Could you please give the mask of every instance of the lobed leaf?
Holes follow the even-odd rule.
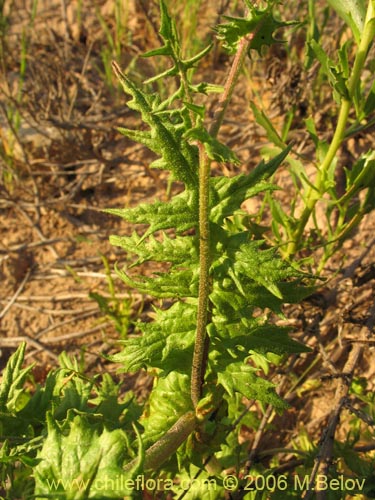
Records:
[[[230,396],[234,396],[235,392],[239,392],[249,399],[254,399],[267,404],[271,404],[276,408],[280,410],[285,410],[287,405],[277,394],[273,384],[256,375],[256,369],[242,362],[233,362],[229,363],[225,358],[215,360],[217,364],[215,368],[218,375],[218,383],[223,386]]]
[[[123,270],[116,269],[117,274],[125,283],[134,288],[138,289],[141,293],[153,295],[154,297],[165,298],[172,298],[195,297],[198,295],[198,288],[199,272],[197,266],[196,268],[181,270],[175,270],[175,269],[165,273],[154,273],[158,276],[152,278],[142,277],[138,280],[132,278]]]
[[[177,372],[170,372],[166,377],[158,379],[150,397],[149,403],[150,403],[147,419],[142,422],[145,429],[143,436],[143,440],[146,447],[150,444],[155,442],[173,426],[180,417],[192,409],[192,403],[190,397],[190,378],[188,374],[184,374]]]
[[[198,252],[196,238],[191,236],[177,236],[174,238],[167,237],[166,233],[162,232],[160,242],[151,235],[145,240],[143,236],[139,236],[135,231],[130,237],[124,236],[110,236],[110,241],[112,245],[120,247],[129,252],[136,253],[139,257],[136,264],[140,264],[146,261],[169,262],[176,264],[193,263],[198,263]]]
[[[191,359],[196,327],[196,306],[182,302],[177,302],[166,310],[157,309],[156,314],[155,321],[151,323],[138,323],[137,325],[143,332],[142,336],[132,338],[122,342],[124,347],[122,351],[111,358],[114,362],[122,364],[124,371],[132,372],[142,368],[160,368],[165,375],[172,371],[185,371],[185,367],[186,359]]]
[[[242,356],[248,355],[250,351],[265,354],[271,352],[279,355],[297,353],[310,352],[309,348],[302,344],[293,340],[289,336],[290,329],[270,324],[261,325],[249,330],[245,325],[241,325],[243,333],[240,335],[236,324],[226,326],[229,330],[234,329],[236,333],[231,335],[231,338],[225,340],[225,347],[237,353],[243,352]],[[242,355],[238,354],[239,358]]]
[[[21,343],[16,352],[10,357],[4,370],[0,387],[0,412],[15,414],[21,410],[26,404],[29,398],[25,395],[24,383],[29,373],[32,370],[33,364],[26,368],[22,368],[26,347],[26,343]]]
[[[261,55],[261,50],[264,45],[269,46],[281,42],[273,37],[274,32],[282,27],[295,24],[297,23],[293,21],[285,22],[278,21],[274,18],[271,9],[267,8],[263,10],[251,6],[247,19],[223,16],[228,22],[224,24],[220,24],[215,27],[218,39],[223,42],[223,46],[228,52],[232,54],[236,53],[240,41],[246,36],[249,42],[249,49],[254,49]]]
[[[341,64],[336,65],[332,60],[327,54],[321,45],[316,41],[313,38],[310,42],[310,46],[314,53],[317,59],[320,63],[323,71],[327,77],[329,82],[334,90],[334,96],[337,103],[340,103],[341,99],[350,100],[349,93],[347,85],[347,77],[345,73],[345,69],[341,67]]]
[[[231,149],[210,135],[206,129],[201,125],[200,125],[187,131],[184,136],[187,139],[191,139],[199,141],[204,144],[207,155],[209,158],[218,162],[229,162],[235,164],[239,164],[239,159]]]
[[[142,241],[150,235],[161,229],[176,228],[177,232],[180,233],[189,229],[198,227],[198,208],[194,196],[186,190],[180,194],[176,196],[169,202],[163,202],[157,201],[151,204],[143,203],[134,208],[112,209],[106,209],[105,212],[118,216],[130,222],[140,224],[149,224],[149,228],[143,235],[140,241]]]
[[[143,122],[150,126],[151,131],[149,135],[144,133],[134,132],[124,128],[120,129],[122,133],[138,140],[137,137],[152,150],[158,152],[162,157],[169,170],[173,172],[174,178],[183,182],[190,188],[197,186],[198,180],[198,154],[197,147],[189,144],[183,137],[184,127],[178,128],[168,115],[159,115],[157,112],[157,105],[161,103],[156,96],[147,94],[139,89],[137,85],[130,80],[126,75],[122,73],[118,65],[114,63],[113,66],[115,72],[123,87],[124,91],[132,96],[132,100],[128,104],[129,107],[141,113]]]
[[[300,276],[302,274],[293,269],[280,259],[276,257],[276,249],[272,248],[264,250],[260,250],[260,246],[262,245],[263,241],[255,241],[241,246],[239,250],[235,252],[233,269],[236,275],[242,275],[252,279],[257,283],[264,286],[270,292],[278,298],[283,299],[278,283],[283,280],[292,277]]]
[[[34,468],[35,486],[35,496],[63,497],[67,500],[108,499],[118,499],[132,494],[132,489],[126,488],[126,481],[132,477],[133,472],[123,473],[123,465],[128,445],[128,441],[124,432],[120,429],[110,431],[97,425],[95,419],[91,419],[84,415],[76,415],[70,410],[67,420],[61,425],[54,419],[51,413],[47,413],[47,436],[42,448],[38,454],[39,464]]]
[[[210,217],[211,221],[218,223],[222,223],[223,219],[233,214],[234,211],[239,208],[244,201],[261,192],[278,188],[264,181],[269,178],[276,170],[289,153],[291,146],[288,146],[279,154],[266,163],[262,161],[250,174],[242,174],[231,178],[223,177],[215,177],[211,179],[211,188],[212,192]]]
[[[180,470],[176,478],[177,480],[174,485],[173,490],[177,498],[182,498],[185,500],[223,500],[226,495],[226,491],[222,483],[223,478],[219,475],[215,476],[215,477],[204,469],[195,466],[191,463],[189,471]],[[230,467],[234,466],[232,461],[231,461]],[[188,488],[184,485],[189,485],[189,488]]]

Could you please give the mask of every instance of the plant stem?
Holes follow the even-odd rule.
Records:
[[[207,155],[203,143],[198,143],[199,153],[199,244],[200,266],[199,291],[197,321],[197,328],[192,365],[191,386],[191,397],[195,409],[201,397],[201,391],[204,375],[204,371],[205,363],[204,358],[206,338],[207,332],[206,333],[210,288],[210,279],[209,275],[210,265],[210,238],[209,215],[209,190],[210,168],[210,161]]]
[[[194,430],[196,427],[196,417],[194,412],[190,411],[181,416],[175,424],[155,443],[147,449],[145,453],[144,466],[144,470],[156,470],[175,452]],[[137,464],[138,459],[135,459],[127,464],[124,469],[126,471],[133,469]]]
[[[287,247],[286,254],[287,258],[294,254],[298,250],[303,233],[317,202],[324,193],[327,174],[345,137],[345,131],[353,99],[360,80],[361,74],[369,48],[375,34],[375,15],[372,1],[369,0],[368,8],[363,31],[360,43],[354,62],[351,75],[347,84],[348,97],[342,99],[336,128],[335,132],[325,158],[318,171],[315,181],[314,186],[310,186],[306,194],[306,202],[305,207],[300,217],[296,228],[292,235],[292,240]]]
[[[216,137],[222,124],[225,113],[230,101],[242,67],[251,39],[253,38],[253,34],[249,34],[241,39],[226,82],[223,93],[220,98],[219,105],[214,115],[214,120],[209,130],[211,136]]]
[[[191,398],[195,409],[201,397],[208,351],[207,346],[207,328],[209,305],[209,295],[211,291],[210,268],[211,263],[210,246],[209,203],[209,187],[211,162],[207,155],[203,144],[199,142],[199,236],[200,273],[199,284],[198,308],[197,317],[197,327],[192,365],[191,386]],[[241,40],[227,79],[220,103],[214,117],[214,121],[209,130],[211,136],[216,137],[218,133],[237,81],[253,34],[249,34]]]

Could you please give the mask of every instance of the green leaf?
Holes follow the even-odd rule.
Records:
[[[165,273],[155,273],[156,277],[149,278],[147,277],[143,277],[139,280],[134,279],[129,276],[124,269],[122,270],[116,269],[118,276],[127,284],[132,287],[137,289],[142,293],[153,295],[154,297],[165,298],[196,297],[198,294],[198,287],[199,273],[198,266],[191,269],[175,270]]]
[[[173,56],[173,52],[170,45],[164,45],[164,46],[153,49],[142,54],[142,57],[145,58],[157,56]],[[148,79],[145,83],[149,83]]]
[[[273,325],[262,325],[250,330],[243,325],[244,335],[238,335],[238,331],[232,338],[225,341],[226,347],[230,349],[245,350],[248,354],[250,350],[264,354],[271,352],[279,355],[295,353],[310,352],[310,349],[302,344],[291,339],[288,334],[290,330],[289,328],[283,328]],[[229,330],[231,325],[227,325]]]
[[[214,84],[207,82],[201,82],[195,85],[191,84],[190,83],[189,87],[193,93],[201,93],[206,95],[210,93],[221,93],[224,91],[224,87],[221,85]]]
[[[191,129],[186,132],[184,138],[189,139],[198,140],[204,144],[207,155],[209,158],[218,162],[229,162],[234,164],[238,164],[239,160],[233,151],[213,137],[205,130],[203,126],[198,126]]]
[[[140,141],[145,144],[152,150],[161,155],[164,162],[173,173],[175,179],[183,182],[188,186],[192,188],[198,184],[197,165],[198,152],[196,147],[189,144],[183,139],[184,127],[178,127],[171,119],[168,115],[160,115],[156,113],[160,101],[158,97],[154,95],[149,95],[144,92],[121,71],[117,64],[113,63],[113,68],[116,75],[122,84],[124,91],[132,96],[132,100],[128,104],[129,107],[141,113],[143,122],[150,126],[151,133],[135,132],[125,128],[120,129],[123,134]],[[180,114],[181,124],[183,126],[183,118]]]
[[[334,9],[351,29],[358,45],[360,43],[361,37],[363,31],[366,13],[367,2],[364,0],[328,0],[328,4]]]
[[[249,175],[241,174],[232,178],[222,177],[213,177],[211,180],[212,189],[211,187],[212,194],[210,202],[211,203],[210,220],[216,223],[221,224],[224,218],[232,215],[234,211],[238,209],[245,200],[254,196],[260,192],[277,189],[276,187],[263,181],[267,179],[272,175],[287,156],[292,146],[288,146],[279,154],[266,163],[263,160]]]
[[[276,146],[280,147],[282,150],[286,148],[286,144],[283,141],[274,127],[272,123],[263,111],[259,110],[253,101],[250,101],[250,106],[254,114],[254,116],[258,124],[263,127],[266,132],[268,139]]]
[[[123,127],[117,127],[118,132],[134,141],[144,145],[156,153],[160,155],[160,149],[157,144],[155,140],[151,136],[150,132],[141,131],[130,129]]]
[[[368,95],[364,104],[363,113],[362,119],[365,118],[371,114],[375,109],[375,81],[374,81],[371,87]]]
[[[110,431],[97,425],[95,419],[82,415],[75,415],[71,410],[65,424],[59,425],[49,412],[47,416],[47,436],[41,450],[37,455],[40,462],[34,470],[35,482],[35,494],[40,496],[49,495],[55,498],[63,498],[67,500],[108,499],[118,499],[131,494],[133,490],[126,486],[126,481],[132,477],[133,471],[127,474],[122,471],[128,445],[128,441],[123,431],[119,429]]]
[[[176,477],[177,481],[173,487],[173,491],[175,494],[175,498],[182,498],[185,500],[223,500],[226,496],[226,491],[222,484],[222,479],[219,475],[215,477],[207,472],[205,469],[199,468],[191,464],[189,468],[189,471],[181,470]],[[185,485],[190,485],[187,489]],[[233,465],[232,461],[230,465],[231,467]]]
[[[249,365],[239,362],[235,362],[224,364],[224,360],[220,360],[216,367],[218,379],[218,383],[221,384],[231,397],[235,392],[239,392],[249,399],[254,399],[268,404],[272,404],[276,409],[285,410],[288,405],[277,395],[273,384],[256,375],[257,370]]]
[[[178,37],[175,23],[169,14],[166,4],[163,0],[160,0],[160,8],[161,24],[159,32],[163,39],[168,42],[178,47]]]
[[[204,119],[205,111],[205,106],[203,105],[199,105],[193,104],[195,103],[184,102],[184,104],[188,110],[189,110],[196,114],[197,116],[203,120]]]
[[[47,411],[53,411],[54,418],[61,420],[65,419],[69,410],[100,414],[108,426],[115,427],[119,425],[118,418],[126,411],[136,411],[136,404],[131,402],[131,397],[122,402],[118,402],[118,387],[108,374],[104,374],[101,383],[80,374],[77,368],[78,363],[62,355],[59,360],[62,367],[49,372],[44,386],[37,387],[33,395],[27,404],[17,415],[19,423],[24,422],[39,428],[44,422]]]
[[[249,14],[247,19],[223,16],[228,22],[225,24],[216,25],[215,29],[218,39],[222,41],[224,48],[233,54],[237,51],[240,40],[247,36],[249,37],[249,49],[255,49],[260,55],[263,45],[270,46],[278,42],[273,36],[274,32],[280,28],[297,23],[292,21],[286,22],[279,21],[274,18],[270,8],[266,8],[265,10],[257,9],[252,6],[249,10]]]
[[[177,236],[173,238],[168,237],[163,231],[159,242],[151,235],[146,240],[135,232],[130,237],[124,236],[110,236],[110,244],[118,246],[129,252],[136,253],[139,257],[137,260],[136,265],[140,264],[146,261],[169,262],[176,264],[193,263],[198,263],[198,251],[196,238],[191,236]]]
[[[371,151],[361,156],[354,164],[351,169],[345,169],[346,183],[346,193],[334,204],[343,205],[353,200],[354,198],[359,192],[368,188],[373,188],[375,181],[375,152]]]
[[[2,445],[0,448],[0,470],[2,474],[4,470],[2,466],[12,466],[17,470],[20,466],[20,462],[28,467],[34,467],[40,462],[35,457],[38,450],[42,447],[43,436],[37,436],[36,438],[27,440],[23,439],[22,443],[14,445],[15,434],[12,435],[12,440],[4,439],[4,434],[2,430]]]
[[[270,292],[278,298],[283,299],[281,292],[278,286],[279,282],[288,278],[293,277],[301,276],[301,273],[293,269],[276,256],[276,249],[274,248],[264,250],[260,250],[260,246],[262,245],[263,241],[255,241],[241,246],[239,251],[235,252],[234,263],[233,269],[237,274],[241,274],[250,278],[262,285]]]
[[[186,371],[186,358],[191,360],[196,328],[196,306],[178,301],[166,310],[156,309],[156,314],[153,322],[136,324],[143,332],[142,336],[132,338],[122,342],[123,350],[111,358],[113,362],[122,364],[124,371],[129,372],[137,371],[138,369],[156,367],[161,369],[166,375],[171,371]]]
[[[229,53],[234,54],[237,52],[239,42],[244,36],[248,35],[253,31],[254,31],[259,21],[259,16],[252,19],[248,19],[236,18],[228,16],[223,16],[228,22],[224,24],[217,25],[214,29],[217,34],[217,38],[222,42],[223,48],[227,50]]]
[[[143,438],[146,447],[154,443],[173,426],[179,418],[187,412],[193,409],[190,394],[190,376],[187,374],[183,374],[176,372],[172,372],[163,378],[159,378],[152,392],[149,400],[150,404],[148,416],[143,423],[145,430]]]
[[[32,369],[33,365],[22,369],[26,347],[26,343],[21,343],[16,352],[10,357],[4,370],[0,387],[0,412],[15,414],[21,410],[28,402],[29,398],[25,392],[24,383],[29,373]]]
[[[105,423],[107,429],[111,429],[120,428],[125,429],[125,421],[131,429],[131,424],[141,413],[141,407],[136,401],[130,390],[119,400],[121,382],[117,385],[108,373],[104,373],[100,385],[95,385],[95,395],[91,394],[89,401],[91,413],[98,416],[100,415]]]
[[[234,323],[240,325],[241,323],[241,318],[251,318],[255,303],[249,302],[247,297],[240,293],[238,291],[233,281],[226,278],[226,281],[230,281],[231,285],[226,291],[216,282],[214,282],[212,293],[210,295],[210,300],[215,307],[213,311],[214,315],[212,321],[216,324],[218,328],[222,327],[226,332],[228,324]]]
[[[347,86],[347,78],[345,75],[345,69],[340,66],[342,65],[335,65],[333,61],[329,57],[326,53],[323,48],[319,43],[312,39],[310,42],[310,45],[322,67],[323,72],[327,77],[329,82],[334,90],[334,95],[335,99],[338,104],[340,103],[341,99],[350,100],[350,98]]]
[[[254,185],[250,184],[252,174],[241,174],[233,178],[219,177],[211,178],[211,196],[210,203],[211,207],[210,216],[210,220],[217,224],[223,224],[224,219],[234,214],[235,211],[239,209],[244,201],[261,193],[278,189],[276,186],[265,182],[260,182]]]
[[[315,146],[316,150],[316,155],[318,163],[322,163],[326,154],[328,150],[328,146],[327,142],[319,139],[316,129],[314,120],[310,117],[305,120],[306,129],[309,135]],[[301,178],[305,191],[308,186],[312,188],[316,189],[312,183],[307,179],[303,165],[301,163],[293,165],[295,171],[296,171],[298,179]]]
[[[151,204],[147,203],[143,203],[134,208],[112,209],[105,209],[104,212],[118,216],[130,222],[140,224],[150,224],[149,229],[145,232],[140,240],[140,243],[151,234],[159,230],[170,228],[176,228],[179,233],[198,226],[198,208],[195,199],[188,191],[185,191],[175,197],[169,202],[163,202],[157,201]]]
[[[285,228],[290,228],[290,224],[292,221],[290,217],[285,213],[280,202],[278,200],[274,199],[270,195],[269,199],[269,203],[271,211],[272,219],[272,223],[276,222],[277,223]]]

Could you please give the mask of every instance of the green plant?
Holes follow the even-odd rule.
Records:
[[[335,128],[331,139],[320,139],[313,118],[309,116],[305,121],[306,129],[315,148],[315,175],[309,176],[305,169],[306,161],[296,156],[289,156],[290,170],[296,190],[294,197],[285,209],[273,196],[267,196],[273,219],[272,225],[274,240],[279,246],[285,259],[289,259],[295,254],[312,246],[323,248],[323,254],[317,259],[315,254],[312,262],[319,274],[323,270],[328,260],[340,247],[362,220],[365,214],[373,210],[375,201],[374,180],[374,151],[369,151],[361,155],[353,164],[340,164],[339,152],[345,142],[373,125],[374,121],[374,78],[366,76],[366,61],[375,33],[375,19],[374,2],[368,1],[367,9],[365,0],[358,2],[352,1],[342,2],[331,0],[327,2],[344,18],[351,30],[353,36],[348,38],[348,32],[343,30],[333,59],[323,47],[324,39],[315,19],[315,2],[309,2],[309,27],[306,38],[306,54],[305,65],[308,70],[315,61],[321,64],[320,85],[325,81],[331,86],[334,100],[333,107],[338,106]],[[280,135],[266,115],[252,103],[255,118],[265,130],[269,139],[274,145],[274,149],[268,148],[266,154],[270,156],[277,154],[285,147],[285,139],[290,126],[290,120]],[[311,238],[306,238],[306,227],[312,222]],[[344,187],[339,183],[340,171],[344,172]],[[323,215],[318,215],[317,208],[318,203],[323,209]],[[355,115],[350,114],[354,109]]]
[[[0,487],[6,490],[6,499],[30,498],[35,494],[35,498],[88,498],[89,492],[91,498],[117,498],[121,496],[115,487],[108,497],[105,486],[97,474],[100,468],[105,477],[113,477],[121,473],[122,459],[127,456],[130,436],[134,433],[131,423],[139,418],[140,408],[130,392],[119,402],[119,388],[106,373],[100,382],[98,377],[89,380],[81,371],[78,362],[70,359],[64,352],[60,357],[60,368],[50,371],[43,386],[34,386],[33,391],[25,390],[25,383],[31,374],[32,366],[22,368],[26,344],[22,344],[9,361],[2,375],[0,390],[1,445],[0,454]],[[92,484],[94,478],[100,479],[96,486]]]
[[[77,362],[61,354],[60,367],[50,372],[43,386],[25,384],[30,380],[32,367],[22,368],[26,346],[21,345],[5,368],[0,389],[0,483],[7,500],[22,497],[75,499],[143,498],[142,491],[154,492],[156,498],[170,493],[180,499],[222,499],[231,490],[233,498],[260,499],[299,498],[303,489],[312,494],[304,478],[310,474],[319,449],[302,430],[289,450],[276,448],[259,453],[259,458],[272,454],[268,463],[254,462],[239,439],[240,423],[263,430],[274,409],[280,414],[287,406],[267,377],[272,365],[280,365],[287,354],[307,352],[309,348],[290,339],[288,328],[275,325],[274,318],[282,315],[284,304],[300,301],[314,290],[311,277],[280,258],[276,247],[268,247],[255,231],[247,229],[240,207],[245,199],[264,194],[274,215],[279,210],[273,195],[277,188],[270,180],[283,161],[290,161],[297,184],[313,189],[301,169],[301,158],[292,158],[292,147],[285,144],[287,133],[281,139],[265,114],[254,108],[258,118],[279,148],[268,161],[262,161],[252,172],[231,177],[214,174],[213,165],[238,162],[237,155],[217,138],[246,55],[275,43],[274,31],[292,25],[274,17],[275,0],[256,7],[246,0],[247,15],[240,18],[228,17],[215,31],[234,59],[223,89],[207,82],[195,82],[195,69],[208,53],[210,46],[193,57],[184,57],[176,26],[161,0],[161,35],[164,45],[145,54],[149,57],[167,57],[171,64],[167,70],[147,81],[147,88],[135,83],[114,63],[113,68],[130,100],[129,107],[140,114],[144,125],[140,131],[120,127],[120,133],[146,146],[158,156],[150,166],[170,172],[171,199],[141,204],[132,208],[106,210],[132,223],[148,226],[129,236],[112,236],[110,241],[136,257],[129,267],[116,270],[126,284],[161,301],[147,320],[135,323],[141,334],[124,339],[122,351],[110,358],[120,364],[124,373],[146,369],[155,379],[148,401],[139,403],[131,393],[121,395],[121,385],[107,374],[88,379]],[[355,493],[372,492],[372,459],[353,449],[361,436],[358,414],[344,443],[335,443],[337,462],[330,472],[335,481],[347,466],[358,481]],[[105,312],[121,322],[109,270],[105,260],[112,302],[95,297]],[[352,389],[365,405],[360,418],[373,418],[373,398],[362,393],[363,385],[356,379]],[[212,123],[207,127],[205,100],[208,93],[222,91]],[[164,87],[171,77],[177,85],[167,99],[147,90],[161,79]],[[298,456],[290,475],[286,475],[277,455],[282,452]],[[156,265],[152,276],[137,275],[133,269],[147,262]],[[358,165],[351,175],[359,189],[364,175]],[[331,490],[329,498],[340,500],[345,491]],[[365,173],[370,173],[365,159],[361,160]],[[301,394],[310,389],[311,382],[299,390]],[[280,226],[287,216],[280,211]],[[356,190],[347,193],[347,201]],[[311,121],[308,129],[313,137]],[[291,390],[304,378],[303,374]]]
[[[238,162],[235,154],[216,138],[247,51],[251,49],[260,51],[262,46],[274,43],[273,32],[285,24],[272,17],[272,2],[263,10],[248,5],[250,12],[248,20],[230,18],[228,23],[217,27],[218,35],[236,56],[214,122],[208,131],[204,124],[205,107],[194,103],[194,95],[216,90],[206,83],[193,84],[193,67],[207,54],[207,49],[190,59],[183,59],[175,26],[162,1],[160,34],[165,43],[161,48],[148,52],[146,56],[168,56],[172,61],[172,67],[147,83],[173,76],[181,82],[174,94],[163,101],[156,95],[145,92],[135,84],[114,63],[114,69],[125,90],[133,99],[127,105],[140,113],[149,131],[139,131],[121,128],[123,134],[145,145],[160,157],[150,166],[171,171],[174,180],[184,184],[184,189],[167,202],[158,201],[133,208],[107,210],[133,223],[150,225],[142,236],[135,232],[130,237],[114,236],[110,242],[138,255],[135,265],[148,261],[169,263],[169,269],[149,278],[137,278],[126,270],[117,270],[124,282],[146,294],[164,299],[173,300],[173,304],[155,310],[155,322],[137,323],[144,336],[127,340],[122,352],[114,357],[128,372],[145,368],[157,371],[157,382],[150,398],[150,407],[144,423],[145,468],[154,468],[172,457],[194,429],[201,438],[194,438],[179,456],[179,467],[192,462],[201,468],[204,451],[220,449],[220,436],[224,431],[228,404],[236,392],[282,409],[285,405],[278,397],[272,385],[257,374],[260,368],[267,370],[269,353],[282,354],[294,351],[303,352],[306,348],[288,339],[287,330],[269,323],[267,315],[254,316],[256,308],[268,308],[279,314],[282,302],[299,300],[312,291],[301,283],[306,276],[282,261],[273,249],[265,248],[263,242],[254,240],[250,231],[236,228],[230,221],[245,199],[275,188],[266,181],[285,158],[290,148],[268,163],[261,163],[252,173],[231,178],[211,175],[212,162]],[[168,394],[174,393],[173,402],[168,400]]]
[[[108,283],[109,297],[106,297],[97,292],[90,292],[89,296],[97,302],[102,313],[108,318],[113,321],[117,332],[120,334],[120,338],[123,339],[127,337],[130,324],[132,302],[131,297],[119,299],[111,273],[111,270],[107,259],[103,255],[102,258]]]

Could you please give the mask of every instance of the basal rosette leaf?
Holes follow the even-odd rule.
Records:
[[[63,424],[59,424],[53,417],[51,413],[47,413],[47,435],[42,448],[38,454],[39,464],[34,468],[35,486],[35,493],[36,497],[45,496],[69,500],[106,499],[117,499],[134,492],[126,487],[126,481],[132,477],[134,472],[124,473],[123,467],[129,443],[124,431],[120,429],[110,431],[96,424],[95,419],[91,419],[84,415],[77,415],[71,410],[67,419]]]
[[[131,428],[133,419],[140,415],[141,411],[141,407],[134,398],[132,392],[129,392],[119,400],[119,396],[121,388],[121,383],[116,383],[108,373],[104,373],[100,384],[96,385],[94,394],[90,395],[89,403],[91,412],[95,415],[101,415],[105,424],[107,429],[124,428],[125,421],[127,428]]]
[[[155,321],[151,323],[137,323],[138,328],[143,332],[142,336],[132,338],[122,342],[123,350],[111,358],[114,362],[121,364],[124,371],[132,372],[142,368],[160,368],[165,375],[174,370],[175,372],[186,371],[186,359],[191,359],[195,335],[197,306],[182,302],[177,302],[166,310],[155,309]]]
[[[40,426],[44,416],[42,407],[36,412],[32,411],[33,403],[36,399],[35,395],[31,396],[25,387],[25,383],[34,365],[22,368],[26,347],[26,343],[21,343],[16,352],[11,355],[3,371],[0,386],[0,434],[3,436],[13,436],[13,439],[8,444],[10,458],[21,454],[17,437],[21,438],[22,442],[26,443],[27,452],[21,453],[24,457],[25,461],[29,458],[27,455],[32,450],[32,446],[29,447],[27,439],[32,440],[35,436],[35,431],[34,426]],[[46,404],[51,404],[48,400]]]
[[[189,470],[180,470],[176,477],[177,480],[172,489],[177,498],[184,498],[184,500],[223,500],[226,496],[226,490],[222,484],[223,479],[220,475],[214,476],[208,472],[206,470],[190,464]]]
[[[60,368],[49,372],[44,386],[37,388],[28,404],[21,413],[24,418],[29,418],[34,415],[38,415],[39,419],[44,422],[46,412],[52,409],[54,418],[61,420],[65,419],[70,408],[80,412],[100,414],[108,425],[118,426],[117,418],[129,409],[129,400],[119,401],[118,394],[119,386],[114,382],[109,374],[105,373],[101,381],[83,375],[78,360],[69,357],[64,350],[59,357]]]
[[[149,410],[146,418],[142,422],[146,432],[141,436],[146,447],[154,443],[173,426],[179,418],[187,412],[193,409],[190,394],[190,375],[177,372],[171,372],[166,376],[157,380],[149,401]]]

